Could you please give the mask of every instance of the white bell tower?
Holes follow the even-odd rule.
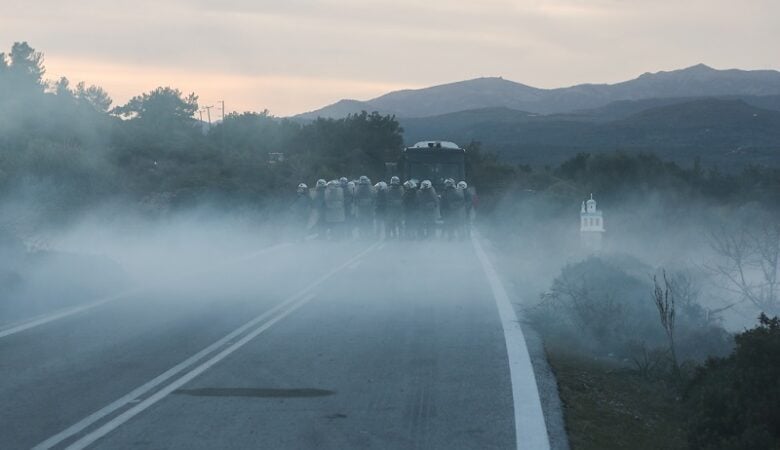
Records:
[[[593,197],[592,193],[589,200],[582,202],[581,211],[581,215],[580,232],[582,245],[586,250],[593,251],[600,251],[602,246],[602,236],[605,231],[604,227],[602,211],[597,209],[597,204]]]

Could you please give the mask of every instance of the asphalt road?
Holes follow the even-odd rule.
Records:
[[[166,285],[146,286],[138,293],[0,338],[0,448],[196,448],[341,449],[351,448],[448,449],[517,448],[515,401],[504,331],[491,287],[471,243],[349,242],[307,242],[272,248],[262,255],[175,280]]]

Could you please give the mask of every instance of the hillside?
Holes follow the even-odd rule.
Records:
[[[506,161],[536,165],[555,164],[581,151],[596,152],[620,150],[631,151],[652,151],[664,157],[686,164],[698,156],[703,162],[728,166],[742,166],[750,163],[780,165],[780,111],[758,108],[739,99],[698,99],[679,103],[652,107],[616,120],[605,120],[585,113],[561,115],[539,115],[513,110],[495,108],[466,111],[431,117],[402,119],[406,142],[411,143],[425,139],[448,139],[464,145],[473,140],[482,142],[486,148],[497,151]]]
[[[666,72],[646,73],[632,80],[614,84],[583,84],[571,87],[552,89],[541,89],[496,77],[480,78],[419,89],[395,91],[367,101],[344,100],[314,111],[301,114],[296,118],[311,119],[318,117],[340,117],[363,110],[394,114],[406,118],[426,117],[467,110],[501,107],[544,114],[563,113],[587,109],[599,108],[613,102],[631,100],[705,97],[712,96],[780,96],[780,72],[772,70],[719,70],[700,64],[684,69]]]

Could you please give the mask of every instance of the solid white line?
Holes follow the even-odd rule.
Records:
[[[47,439],[34,447],[36,449],[49,449],[74,436],[125,406],[132,403],[155,388],[220,348],[231,343],[236,338],[251,328],[257,325],[282,309],[300,300],[325,281],[372,250],[376,243],[351,258],[341,265],[333,269],[302,290],[288,298],[268,311],[258,316],[201,351],[136,389],[57,434]],[[279,319],[272,319],[267,323],[275,323]],[[299,305],[294,307],[296,310]]]
[[[81,450],[108,434],[128,421],[135,416],[147,409],[195,378],[231,354],[287,316],[314,298],[312,293],[270,320],[254,330],[232,345],[181,377],[177,379],[152,395],[67,447],[70,450]]]
[[[550,445],[537,385],[533,368],[523,333],[513,307],[505,290],[493,266],[479,241],[480,237],[474,232],[472,236],[472,242],[476,253],[480,261],[491,288],[499,313],[504,333],[507,351],[513,395],[515,419],[516,443],[518,449],[525,448],[533,450],[548,450]]]
[[[102,305],[143,292],[145,288],[136,288],[111,295],[90,303],[73,307],[62,309],[50,314],[28,319],[0,328],[0,338],[2,338],[64,318],[83,312],[90,310]],[[245,262],[270,251],[290,245],[289,243],[279,243],[233,260],[223,262],[207,270],[179,276],[175,279],[201,274],[236,263]]]

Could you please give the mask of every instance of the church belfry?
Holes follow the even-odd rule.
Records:
[[[586,250],[595,251],[600,251],[602,244],[602,236],[605,231],[604,227],[602,211],[597,209],[597,204],[593,197],[592,193],[589,200],[582,202],[581,211],[580,233],[583,246]]]

